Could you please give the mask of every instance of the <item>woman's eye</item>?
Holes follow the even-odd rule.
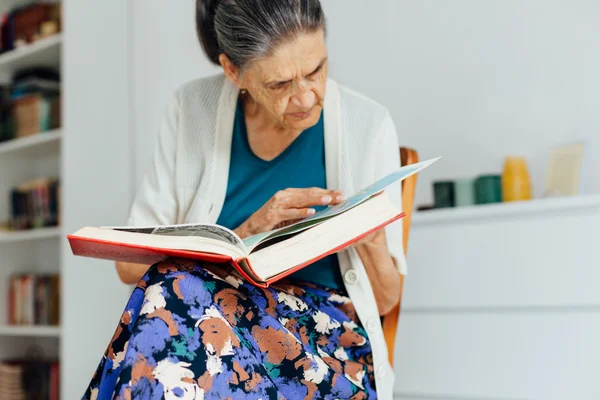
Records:
[[[320,73],[322,69],[322,66],[319,67],[313,72],[308,76],[311,78],[316,78]]]
[[[279,82],[270,87],[273,89],[278,90],[285,88],[289,83],[290,82]]]

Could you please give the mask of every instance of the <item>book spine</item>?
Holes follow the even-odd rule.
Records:
[[[60,302],[61,284],[61,280],[59,275],[54,275],[52,278],[52,291],[51,289],[52,302],[49,303],[53,305],[53,311],[51,317],[51,324],[56,325],[60,325],[61,321],[60,306],[59,308]]]
[[[35,283],[35,279],[34,275],[30,274],[29,273],[27,283],[27,296],[28,306],[27,311],[28,315],[27,324],[32,325],[34,324],[35,316],[35,289],[34,291]]]
[[[232,260],[232,264],[237,271],[241,274],[243,278],[253,285],[262,288],[268,288],[269,284],[266,282],[262,282],[255,279],[249,275],[241,265],[244,262],[248,267],[248,269],[254,273],[253,269],[248,258],[241,258],[236,260]]]
[[[10,325],[14,325],[15,323],[15,319],[14,306],[15,308],[14,299],[15,294],[14,281],[14,276],[10,278],[9,283],[8,304],[8,324]]]
[[[24,323],[23,308],[23,297],[24,293],[23,276],[19,276],[16,283],[17,290],[16,297],[17,302],[16,306],[17,320],[17,324],[21,324],[20,325]]]
[[[50,383],[50,394],[49,399],[52,400],[59,400],[59,382],[60,378],[59,369],[59,363],[55,362],[56,363],[53,363],[51,368]]]
[[[50,314],[50,307],[53,303],[53,299],[51,298],[50,283],[50,279],[47,275],[43,280],[44,285],[43,298],[44,299],[43,304],[43,325],[51,325]]]

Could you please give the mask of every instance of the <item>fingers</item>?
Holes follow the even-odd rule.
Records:
[[[298,220],[311,216],[315,214],[315,210],[311,208],[298,209],[294,208],[287,209],[281,209],[279,212],[279,218],[281,221]]]
[[[319,195],[333,195],[338,192],[334,190],[325,189],[316,187],[311,187],[313,188],[290,188],[285,190],[285,192],[293,193],[298,194],[305,194],[318,196]]]
[[[335,197],[333,197],[333,199],[330,205],[336,205],[341,203],[346,200],[346,197],[344,196],[342,191],[335,191]]]
[[[342,192],[338,190],[330,190],[318,188],[298,189],[291,188],[277,192],[268,203],[264,205],[261,209],[250,218],[250,220],[261,227],[262,231],[273,229],[275,227],[286,225],[291,221],[297,221],[314,215],[317,211],[312,207],[334,205],[341,203],[345,199]]]
[[[280,194],[277,194],[274,199],[279,207],[288,208],[307,208],[317,206],[322,206],[329,205],[333,198],[329,193],[322,193],[292,192],[284,191]]]
[[[308,189],[288,189],[277,193],[273,199],[280,206],[288,208],[308,208],[316,206],[325,206],[338,204],[344,200],[343,194],[339,191],[329,190],[318,188],[310,188]]]

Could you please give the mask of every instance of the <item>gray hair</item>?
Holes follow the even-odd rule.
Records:
[[[311,33],[326,28],[326,19],[319,0],[196,0],[196,23],[198,35],[206,56],[214,63],[220,66],[219,57],[223,52],[237,67],[243,68],[249,63],[270,55],[277,46],[301,33]]]

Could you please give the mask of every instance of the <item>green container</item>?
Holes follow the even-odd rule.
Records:
[[[434,208],[450,208],[455,206],[455,199],[454,182],[450,181],[439,181],[433,183],[434,201]]]
[[[475,179],[474,185],[475,203],[478,204],[485,204],[498,203],[502,202],[502,194],[501,175],[483,175]]]

